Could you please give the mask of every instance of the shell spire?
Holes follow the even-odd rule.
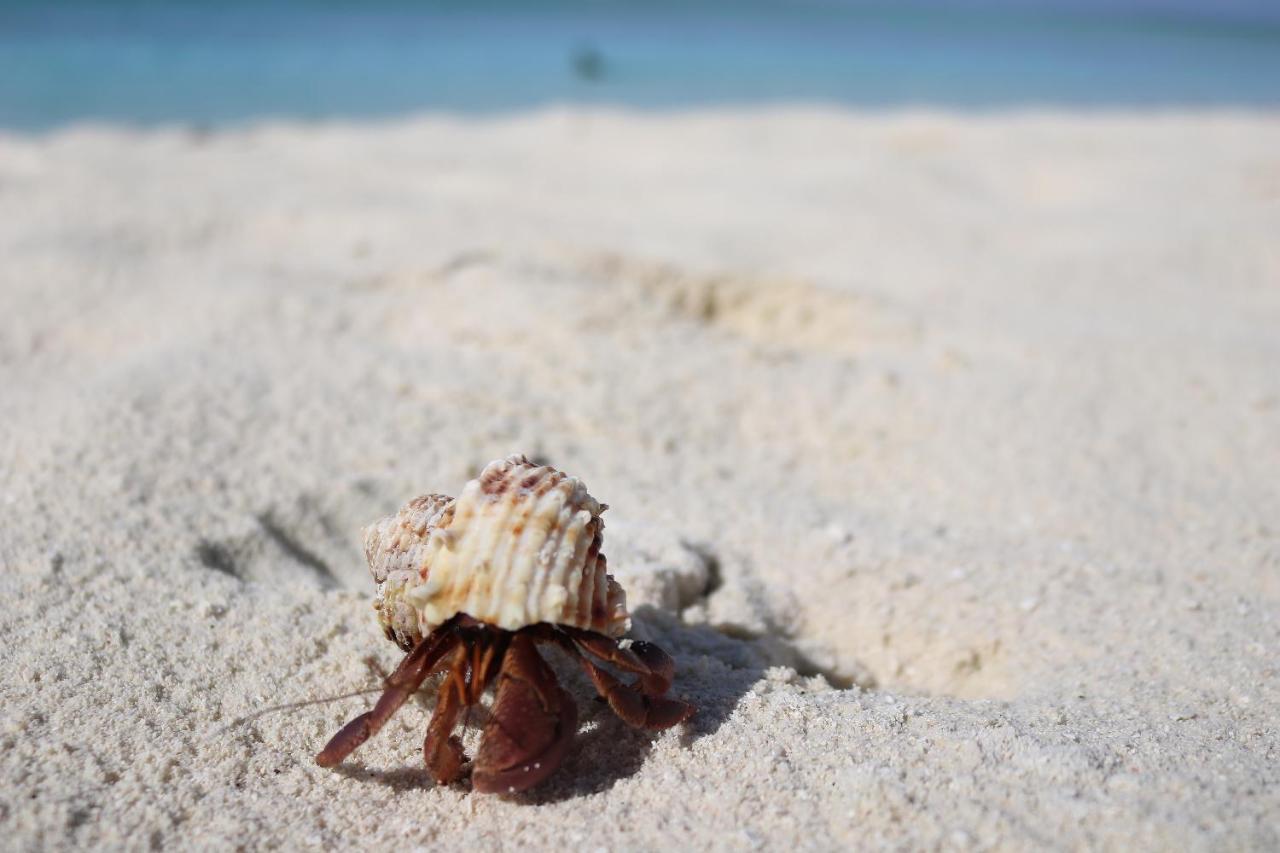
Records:
[[[468,482],[456,499],[434,493],[415,498],[394,515],[379,520],[363,529],[366,554],[378,591],[374,604],[386,633],[405,647],[413,644],[459,612],[509,631],[543,622],[571,626],[615,637],[625,633],[630,624],[623,590],[607,572],[607,562],[601,550],[603,525],[601,514],[607,507],[591,496],[582,481],[550,467],[537,465],[519,454],[489,463],[478,477]]]

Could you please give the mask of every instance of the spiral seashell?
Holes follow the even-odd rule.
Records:
[[[397,642],[408,647],[459,612],[509,631],[543,622],[570,626],[617,637],[630,628],[624,592],[609,574],[601,548],[604,506],[589,495],[582,481],[547,466],[536,465],[520,454],[490,463],[477,478],[468,482],[457,499],[434,493],[416,498],[396,513],[364,528],[365,552],[378,590],[374,605],[382,625]]]

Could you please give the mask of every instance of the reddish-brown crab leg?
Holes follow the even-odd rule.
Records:
[[[584,668],[597,690],[608,702],[613,711],[625,722],[633,727],[657,730],[668,728],[688,719],[696,711],[693,706],[682,701],[643,692],[639,686],[624,683],[579,652],[576,656]]]
[[[629,649],[620,648],[616,640],[600,635],[574,629],[552,630],[538,633],[540,639],[557,643],[579,661],[599,693],[622,720],[633,727],[657,730],[671,727],[691,717],[696,709],[692,705],[663,695],[670,686],[674,673],[674,664],[668,655],[655,645],[641,641],[633,642]],[[584,650],[622,669],[637,673],[640,677],[635,684],[625,684],[585,656]]]
[[[464,675],[469,650],[465,644],[458,644],[442,663],[442,667],[450,673],[440,687],[435,707],[427,729],[423,747],[424,761],[436,782],[440,784],[449,784],[458,778],[465,755],[460,739],[452,734],[462,712],[468,703],[467,686]]]
[[[668,654],[656,645],[643,641],[632,641],[628,648],[621,647],[615,639],[601,635],[575,629],[566,629],[566,633],[583,649],[596,657],[625,671],[636,673],[639,677],[638,687],[648,696],[662,696],[670,689],[674,676],[674,663]]]
[[[386,688],[373,709],[353,719],[335,734],[315,759],[317,764],[323,767],[334,767],[376,733],[416,691],[444,655],[454,648],[458,640],[456,633],[449,631],[441,631],[423,640],[408,654],[397,668],[386,680]]]
[[[476,657],[476,663],[472,673],[468,703],[473,705],[479,703],[482,695],[489,685],[499,675],[509,640],[505,634],[494,633],[489,635],[481,651]]]
[[[459,779],[465,754],[460,738],[451,734],[466,708],[479,702],[488,684],[497,673],[507,642],[504,635],[492,631],[475,635],[464,633],[463,643],[436,668],[449,671],[449,676],[440,687],[436,706],[429,724],[423,747],[424,761],[438,784],[448,784]]]
[[[554,673],[538,653],[531,635],[522,631],[513,637],[502,659],[496,696],[475,762],[472,775],[474,789],[483,792],[510,792],[521,791],[539,783],[558,768],[577,730],[577,711],[573,700],[557,683]]]

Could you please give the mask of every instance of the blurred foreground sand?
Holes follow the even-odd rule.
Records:
[[[490,122],[431,119],[378,126],[271,126],[215,133],[78,129],[43,137],[0,137],[0,639],[0,825],[5,847],[342,845],[507,848],[1145,847],[1275,849],[1280,833],[1280,119],[1239,115],[953,117],[796,111],[649,116],[556,111]],[[624,728],[566,667],[585,728],[559,775],[531,795],[510,801],[428,783],[419,756],[430,691],[335,773],[310,761],[334,728],[372,702],[379,674],[398,659],[373,622],[357,528],[421,491],[454,491],[486,461],[516,450],[583,477],[609,510],[605,549],[637,608],[636,633],[660,641],[679,661],[675,691],[703,708],[692,725],[653,738]]]

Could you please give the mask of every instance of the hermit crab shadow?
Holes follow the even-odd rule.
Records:
[[[731,718],[741,701],[779,661],[756,641],[736,631],[731,633],[703,624],[688,624],[672,613],[643,604],[632,611],[634,636],[656,643],[671,653],[678,663],[673,694],[697,706],[697,714],[669,733],[651,733],[629,728],[613,715],[602,701],[579,702],[586,723],[559,772],[541,785],[507,799],[532,805],[559,802],[600,793],[638,772],[646,763],[655,743],[661,738],[676,737],[682,748],[713,734]],[[588,681],[557,662],[557,670],[564,673],[566,686],[579,698],[592,695]],[[804,668],[808,665],[802,654],[783,641],[770,638],[772,647],[785,646],[781,654]]]
[[[561,802],[603,792],[642,769],[659,738],[675,737],[683,748],[714,733],[731,717],[744,696],[764,678],[767,669],[779,662],[753,639],[700,624],[685,624],[676,614],[643,605],[633,610],[633,635],[660,645],[676,659],[677,665],[673,694],[697,706],[693,717],[668,733],[655,733],[628,727],[595,692],[590,681],[564,653],[548,648],[546,658],[578,706],[580,728],[558,771],[539,785],[524,792],[502,795],[510,802],[533,805]],[[418,763],[378,771],[350,762],[334,769],[353,781],[383,785],[400,792],[432,784],[430,772]],[[476,706],[468,725],[482,729],[489,716],[483,707]],[[428,712],[434,705],[434,691],[420,691],[416,699]]]
[[[580,702],[587,723],[558,773],[539,786],[508,799],[533,805],[564,801],[601,792],[641,770],[658,739],[676,737],[682,749],[715,733],[732,718],[744,697],[756,689],[773,667],[788,667],[802,678],[820,676],[831,687],[873,690],[877,686],[869,674],[855,679],[814,662],[784,634],[771,629],[765,636],[736,625],[689,624],[673,613],[642,604],[632,611],[634,637],[654,642],[669,652],[678,663],[672,694],[697,706],[697,713],[671,732],[654,734],[630,728],[608,712],[603,702]],[[558,662],[557,670],[566,673],[565,683],[579,699],[592,694],[588,681]]]
[[[379,784],[399,793],[419,789],[433,783],[425,767],[408,765],[391,769],[382,770],[353,765],[343,765],[335,768],[334,772],[353,781]]]

